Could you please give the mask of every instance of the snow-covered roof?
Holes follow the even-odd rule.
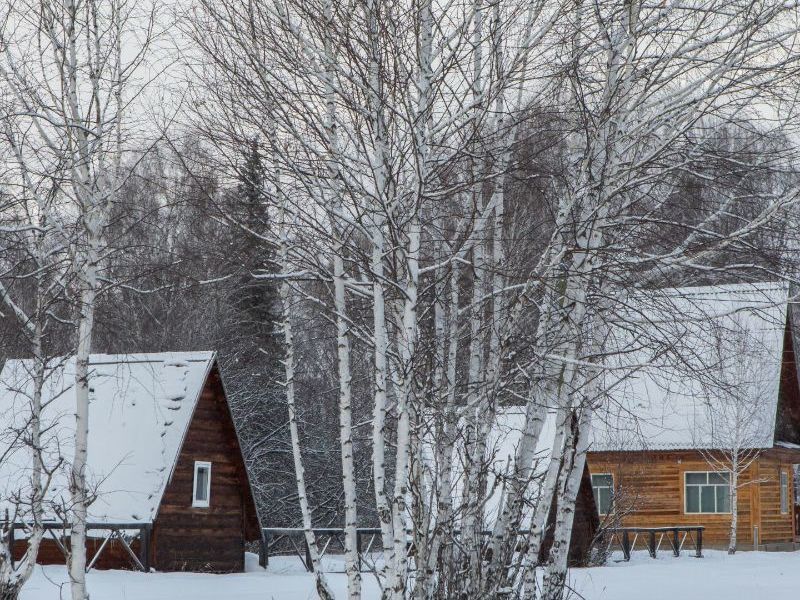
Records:
[[[99,494],[89,509],[89,520],[96,522],[148,522],[153,520],[174,466],[190,421],[207,376],[215,360],[214,352],[175,352],[171,353],[110,355],[96,354],[91,356],[89,381],[90,395],[88,457],[88,478]],[[24,430],[30,417],[32,385],[30,360],[8,360],[0,374],[0,452],[9,452],[0,462],[0,507],[10,506],[17,495],[28,491],[32,460],[30,450],[15,433]],[[69,504],[68,473],[74,450],[75,408],[75,359],[63,359],[49,370],[43,394],[43,437],[44,459],[49,468],[56,467],[49,496],[50,502],[65,506]],[[52,518],[55,514],[52,508],[47,511]]]
[[[608,340],[605,379],[609,395],[601,401],[593,421],[593,442],[590,450],[623,450],[708,449],[728,447],[735,432],[751,448],[773,448],[778,403],[784,336],[789,300],[789,287],[781,282],[674,289],[643,293],[622,304]],[[747,422],[746,426],[733,430],[733,421]]]

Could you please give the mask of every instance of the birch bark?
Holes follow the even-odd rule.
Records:
[[[288,228],[288,212],[286,206],[287,199],[283,197],[278,219],[281,227],[279,253],[282,271],[282,278],[280,288],[280,295],[282,310],[282,326],[284,338],[285,354],[284,360],[286,401],[287,401],[290,436],[296,484],[303,525],[305,539],[311,559],[315,577],[317,594],[321,600],[334,600],[335,597],[329,585],[320,560],[320,555],[313,527],[308,499],[296,411],[294,375],[295,371],[294,337],[291,320],[291,286],[289,281],[292,271],[289,258],[290,242]]]

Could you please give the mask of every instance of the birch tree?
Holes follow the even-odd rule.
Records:
[[[96,299],[101,285],[101,265],[105,249],[104,230],[123,176],[122,157],[128,143],[125,112],[134,95],[135,73],[142,64],[153,33],[153,15],[123,1],[93,2],[67,0],[61,2],[20,0],[10,4],[0,75],[9,93],[22,110],[19,120],[26,123],[25,130],[31,131],[18,151],[18,158],[32,177],[51,181],[60,205],[77,217],[65,244],[71,245],[75,282],[72,288],[76,309],[76,421],[74,453],[71,459],[71,538],[69,564],[72,597],[76,600],[88,597],[85,581],[85,550],[87,510],[90,501],[86,470],[88,447],[89,367]],[[135,19],[144,34],[122,53],[125,40]]]
[[[738,504],[739,490],[747,486],[760,484],[757,478],[746,479],[745,475],[760,455],[766,438],[771,440],[773,434],[764,418],[764,407],[769,406],[771,387],[765,379],[763,357],[773,355],[776,349],[769,347],[757,332],[749,331],[740,318],[733,316],[730,323],[720,324],[709,333],[714,341],[708,376],[704,385],[706,397],[701,399],[705,408],[697,442],[705,459],[713,470],[727,478],[730,513],[730,526],[728,554],[734,554],[737,548]]]
[[[0,278],[0,301],[16,320],[28,345],[32,360],[29,376],[30,406],[13,420],[20,425],[3,432],[3,457],[22,451],[30,454],[30,474],[26,487],[16,491],[7,500],[15,509],[4,525],[0,565],[0,598],[16,599],[33,572],[44,533],[47,503],[46,498],[52,473],[59,466],[46,464],[43,456],[42,427],[43,391],[51,358],[48,343],[51,316],[63,302],[65,280],[62,248],[52,238],[57,228],[50,225],[52,195],[49,190],[26,188],[31,180],[25,176],[24,164],[18,164],[22,172],[12,169],[12,180],[22,184],[12,187],[20,193],[7,208],[9,214],[15,216],[1,224],[0,228],[10,232],[10,246],[20,257],[20,264],[12,264],[8,248],[5,263],[9,268]],[[22,524],[27,537],[26,550],[21,560],[13,566],[14,540],[12,532],[17,524]],[[6,119],[6,139],[13,148],[17,148],[18,134]],[[24,287],[30,288],[30,294],[24,294]],[[32,300],[30,308],[25,307]],[[2,279],[10,281],[8,285]]]
[[[778,95],[796,71],[796,57],[781,45],[793,35],[790,6],[730,6],[709,0],[701,7],[652,7],[628,0],[597,5],[511,2],[401,5],[371,2],[355,13],[339,3],[226,2],[204,4],[188,31],[204,59],[193,64],[205,99],[196,109],[194,125],[222,155],[255,132],[283,142],[272,156],[295,191],[296,231],[305,237],[292,253],[293,263],[328,290],[328,296],[302,292],[307,301],[326,310],[337,333],[340,400],[350,379],[348,342],[356,338],[372,350],[372,473],[385,562],[378,575],[386,597],[493,597],[514,591],[533,598],[537,572],[544,574],[543,596],[551,600],[563,594],[573,514],[595,407],[603,401],[602,370],[606,327],[625,289],[653,286],[713,263],[793,205],[796,189],[753,190],[759,209],[733,226],[722,216],[741,209],[741,196],[720,194],[697,222],[676,216],[668,238],[661,233],[678,180],[708,157],[715,127],[742,124],[765,88]],[[547,207],[509,207],[505,197],[520,161],[524,120],[537,108],[556,114],[559,173],[548,177]],[[489,437],[498,403],[525,403],[524,435],[506,475],[493,481],[486,474],[492,459]],[[510,274],[507,236],[516,218],[549,212],[542,245]],[[533,460],[546,416],[554,412],[557,428],[541,490],[532,491]],[[536,563],[554,498],[556,502],[554,541],[544,566]],[[340,402],[342,458],[346,452],[350,400]],[[498,486],[504,486],[499,515],[489,516],[486,505]],[[772,157],[767,169],[788,167],[792,152]],[[519,532],[530,522],[527,553],[518,553]],[[348,498],[345,522],[352,533],[354,503]],[[409,538],[419,548],[412,560],[407,556]],[[362,303],[368,307],[368,320],[352,308]],[[358,593],[355,577],[350,578],[350,594]],[[646,242],[659,241],[657,254]]]

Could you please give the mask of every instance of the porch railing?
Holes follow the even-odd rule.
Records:
[[[636,549],[638,542],[646,550],[652,558],[656,558],[658,552],[662,546],[669,548],[674,556],[679,556],[687,541],[693,545],[695,557],[702,558],[703,534],[704,526],[677,526],[673,527],[657,527],[649,528],[631,527],[611,528],[606,530],[609,536],[608,547],[612,548],[616,545],[622,552],[624,561],[630,561],[631,552]]]
[[[303,528],[263,528],[260,544],[259,561],[262,567],[268,566],[271,549],[281,542],[286,542],[291,550],[301,561],[308,572],[314,572],[309,548],[306,542]],[[362,570],[364,555],[370,553],[373,548],[382,548],[380,538],[381,528],[358,528],[356,534],[356,543],[359,559],[359,569]],[[331,548],[331,544],[335,544],[339,549],[344,550],[344,530],[340,528],[314,528],[313,531],[320,541],[324,541],[319,548],[320,558],[324,557],[327,551]]]
[[[141,571],[150,572],[150,552],[152,528],[152,523],[87,523],[86,528],[87,534],[92,531],[102,531],[103,535],[96,538],[101,540],[100,545],[91,557],[86,567],[87,572],[95,566],[110,542],[116,540],[125,551],[132,566]],[[66,563],[68,559],[69,552],[63,541],[70,529],[69,524],[54,522],[44,522],[42,526],[45,532],[45,538],[49,536],[63,555]],[[16,522],[12,524],[7,523],[11,565],[16,570],[16,562],[13,550],[18,531],[29,531],[33,528],[31,523]],[[139,554],[133,550],[132,545],[134,539],[139,539]],[[131,536],[129,532],[137,532]],[[62,535],[58,535],[59,530]]]

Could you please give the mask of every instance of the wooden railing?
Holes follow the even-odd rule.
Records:
[[[259,561],[262,567],[268,566],[271,545],[273,546],[282,541],[288,542],[289,546],[301,561],[308,572],[314,572],[309,548],[306,542],[303,528],[263,528],[260,544]],[[381,528],[358,528],[356,532],[356,545],[359,557],[359,569],[362,570],[363,556],[371,552],[377,541],[377,547],[381,548],[380,536]],[[327,540],[319,546],[320,559],[324,556],[332,543],[336,543],[340,549],[344,551],[344,530],[340,528],[314,528],[313,531],[318,540],[319,545],[327,536]]]
[[[634,527],[611,528],[604,531],[608,536],[608,547],[612,548],[616,544],[622,552],[624,561],[629,561],[633,550],[637,550],[637,544],[654,558],[662,547],[668,547],[674,556],[679,557],[688,539],[694,548],[694,555],[698,558],[702,557],[703,536],[704,526],[649,527],[648,528]],[[298,557],[308,572],[313,572],[313,564],[303,528],[263,528],[259,554],[260,564],[265,568],[268,564],[272,548],[281,543],[287,544],[290,552]],[[382,551],[380,539],[381,530],[377,528],[358,528],[356,532],[356,544],[359,557],[359,567],[362,571],[363,558],[374,549]],[[313,528],[319,547],[320,558],[324,557],[333,543],[344,552],[344,530],[340,528]],[[523,536],[528,534],[529,530],[521,530],[518,535]],[[491,532],[483,531],[482,536],[489,536]]]
[[[692,540],[694,547],[694,555],[698,558],[702,557],[703,534],[704,526],[677,526],[675,527],[659,527],[649,528],[631,527],[613,528],[606,530],[609,535],[609,548],[614,545],[615,540],[622,551],[624,561],[630,561],[631,551],[636,549],[637,542],[642,539],[642,546],[647,549],[650,557],[655,558],[664,541],[666,541],[674,556],[679,557],[687,539]]]
[[[85,568],[87,572],[93,568],[111,541],[117,540],[128,556],[131,564],[138,570],[145,572],[150,572],[150,551],[152,527],[152,523],[87,523],[86,528],[87,534],[92,531],[101,531],[106,532],[102,537],[102,541]],[[69,524],[54,522],[46,522],[41,525],[45,531],[45,536],[49,535],[64,557],[66,563],[69,553],[62,540],[66,537],[70,529]],[[11,550],[11,568],[16,568],[13,551],[17,530],[31,531],[32,527],[30,523],[15,522],[4,526],[8,528],[8,539]],[[139,537],[139,555],[130,547],[133,539]],[[138,532],[128,543],[126,532]],[[61,537],[56,533],[60,531]]]

